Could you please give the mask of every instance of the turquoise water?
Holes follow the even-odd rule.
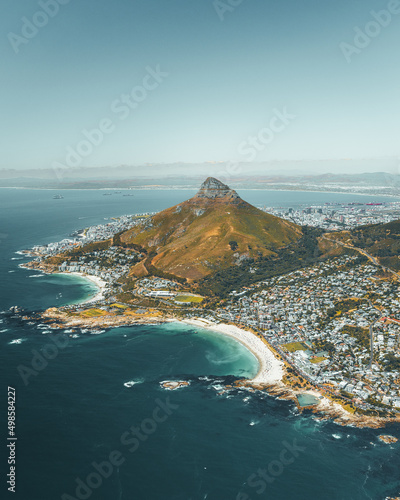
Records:
[[[305,407],[314,405],[318,404],[319,400],[319,399],[314,396],[310,394],[305,393],[303,394],[299,394],[297,397],[300,407]]]
[[[258,365],[252,354],[230,338],[181,323],[113,328],[100,335],[80,334],[79,338],[51,334],[3,314],[0,318],[0,369],[3,391],[0,420],[5,438],[6,388],[11,385],[17,392],[17,493],[9,497],[21,500],[46,500],[88,498],[99,500],[299,500],[318,499],[341,500],[382,499],[400,494],[400,458],[398,445],[385,445],[378,440],[379,430],[340,427],[329,421],[318,421],[307,411],[301,416],[293,403],[277,400],[264,393],[236,389],[224,391],[236,378],[253,376]],[[99,192],[74,192],[70,199],[51,200],[53,193],[44,191],[9,191],[0,198],[0,234],[5,235],[0,242],[1,310],[17,304],[32,311],[85,298],[96,292],[91,283],[67,276],[28,277],[36,273],[18,268],[17,250],[63,237],[87,224],[100,223],[104,217],[138,211],[161,209],[183,200],[181,192],[164,193],[154,201],[152,192],[142,192],[140,201],[131,196],[104,202]],[[191,386],[168,392],[159,385],[162,380],[187,380]],[[2,498],[6,498],[6,451],[1,460]],[[384,432],[400,437],[400,425],[390,425]],[[36,353],[46,353],[52,357],[40,365]],[[21,376],[21,367],[33,368],[37,373]],[[51,350],[48,345],[55,345],[54,338],[64,346]],[[104,474],[96,484],[96,472],[100,467]],[[10,343],[21,338],[21,344]]]
[[[53,289],[56,294],[56,305],[67,305],[83,302],[93,297],[98,293],[99,289],[96,284],[85,278],[80,276],[65,274],[44,274],[38,271],[32,271],[30,277],[34,277],[36,280],[35,285],[40,287],[45,285],[51,289]],[[66,292],[67,298],[65,295]]]

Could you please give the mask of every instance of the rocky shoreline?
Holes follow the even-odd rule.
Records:
[[[351,413],[336,402],[330,399],[314,388],[295,389],[284,382],[286,371],[285,365],[267,345],[252,332],[241,329],[233,325],[217,324],[201,319],[182,320],[184,323],[203,328],[234,338],[252,352],[259,362],[259,369],[256,375],[251,379],[237,380],[236,387],[247,387],[257,390],[267,391],[271,396],[294,402],[300,411],[309,410],[319,419],[329,419],[342,426],[353,426],[361,428],[384,428],[388,423],[400,422],[400,416],[395,418],[370,416]],[[170,315],[160,313],[138,314],[109,315],[94,317],[71,316],[69,312],[60,310],[56,308],[50,308],[41,314],[42,321],[51,321],[54,327],[61,329],[70,328],[85,328],[89,329],[108,328],[146,324],[153,324],[157,325],[181,320]],[[298,404],[298,396],[305,394],[316,397],[318,404],[302,407]]]
[[[52,320],[58,328],[86,328],[90,329],[95,328],[111,328],[125,326],[130,326],[144,324],[161,324],[174,320],[170,318],[161,315],[154,315],[150,314],[146,315],[142,314],[122,315],[111,315],[93,317],[71,316],[68,312],[60,310],[56,308],[49,308],[41,314],[44,321]]]
[[[377,437],[386,444],[394,444],[398,442],[398,440],[396,437],[389,435],[381,435]]]
[[[286,385],[282,382],[274,385],[255,385],[248,381],[244,381],[239,384],[245,386],[250,386],[256,389],[265,391],[272,396],[281,399],[291,401],[296,404],[300,412],[307,410],[312,412],[319,420],[331,420],[337,424],[343,426],[351,426],[361,428],[382,428],[391,423],[400,422],[400,417],[393,418],[387,417],[378,417],[355,414],[350,413],[339,404],[331,400],[324,396],[316,390],[308,390],[304,391],[296,390]],[[305,392],[319,399],[318,405],[306,407],[300,407],[298,403],[297,397]]]

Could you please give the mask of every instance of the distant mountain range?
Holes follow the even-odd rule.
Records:
[[[14,187],[60,189],[122,189],[126,188],[147,189],[196,188],[206,176],[219,178],[235,189],[266,189],[314,191],[329,191],[392,195],[400,197],[400,184],[399,165],[397,160],[365,160],[361,161],[349,160],[325,161],[308,162],[284,162],[275,161],[251,164],[245,163],[215,162],[199,163],[149,164],[138,166],[123,165],[118,167],[49,169],[23,170],[0,169],[0,187]],[[379,167],[381,170],[373,171],[373,167]],[[319,171],[332,173],[314,174]],[[364,167],[365,171],[359,170]]]

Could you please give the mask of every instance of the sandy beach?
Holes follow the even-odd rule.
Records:
[[[259,369],[255,377],[249,381],[259,386],[264,384],[269,385],[276,384],[282,381],[283,373],[284,375],[283,363],[277,359],[265,343],[253,333],[239,328],[233,325],[223,324],[218,324],[202,319],[193,319],[189,320],[183,320],[184,323],[204,328],[213,331],[221,333],[234,339],[244,345],[259,360]]]
[[[104,292],[108,286],[107,282],[100,278],[96,276],[84,274],[79,272],[65,272],[61,273],[54,273],[56,274],[75,275],[90,281],[96,285],[99,289],[98,293],[94,296],[80,303],[81,304],[87,304],[92,302],[96,302],[104,298]]]

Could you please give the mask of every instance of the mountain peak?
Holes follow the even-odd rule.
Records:
[[[241,199],[237,193],[226,185],[217,179],[212,177],[208,177],[203,183],[200,188],[200,189],[196,195],[196,198],[205,198],[212,199],[221,198],[225,198],[229,200],[239,200]]]
[[[201,279],[220,270],[239,265],[247,260],[277,256],[277,249],[287,246],[302,237],[302,231],[300,227],[288,221],[280,219],[262,211],[241,199],[237,193],[215,178],[209,177],[203,183],[197,195],[175,206],[165,209],[122,233],[119,238],[122,244],[138,245],[146,251],[146,258],[133,266],[130,275],[140,277],[160,270],[165,274],[193,280]]]

